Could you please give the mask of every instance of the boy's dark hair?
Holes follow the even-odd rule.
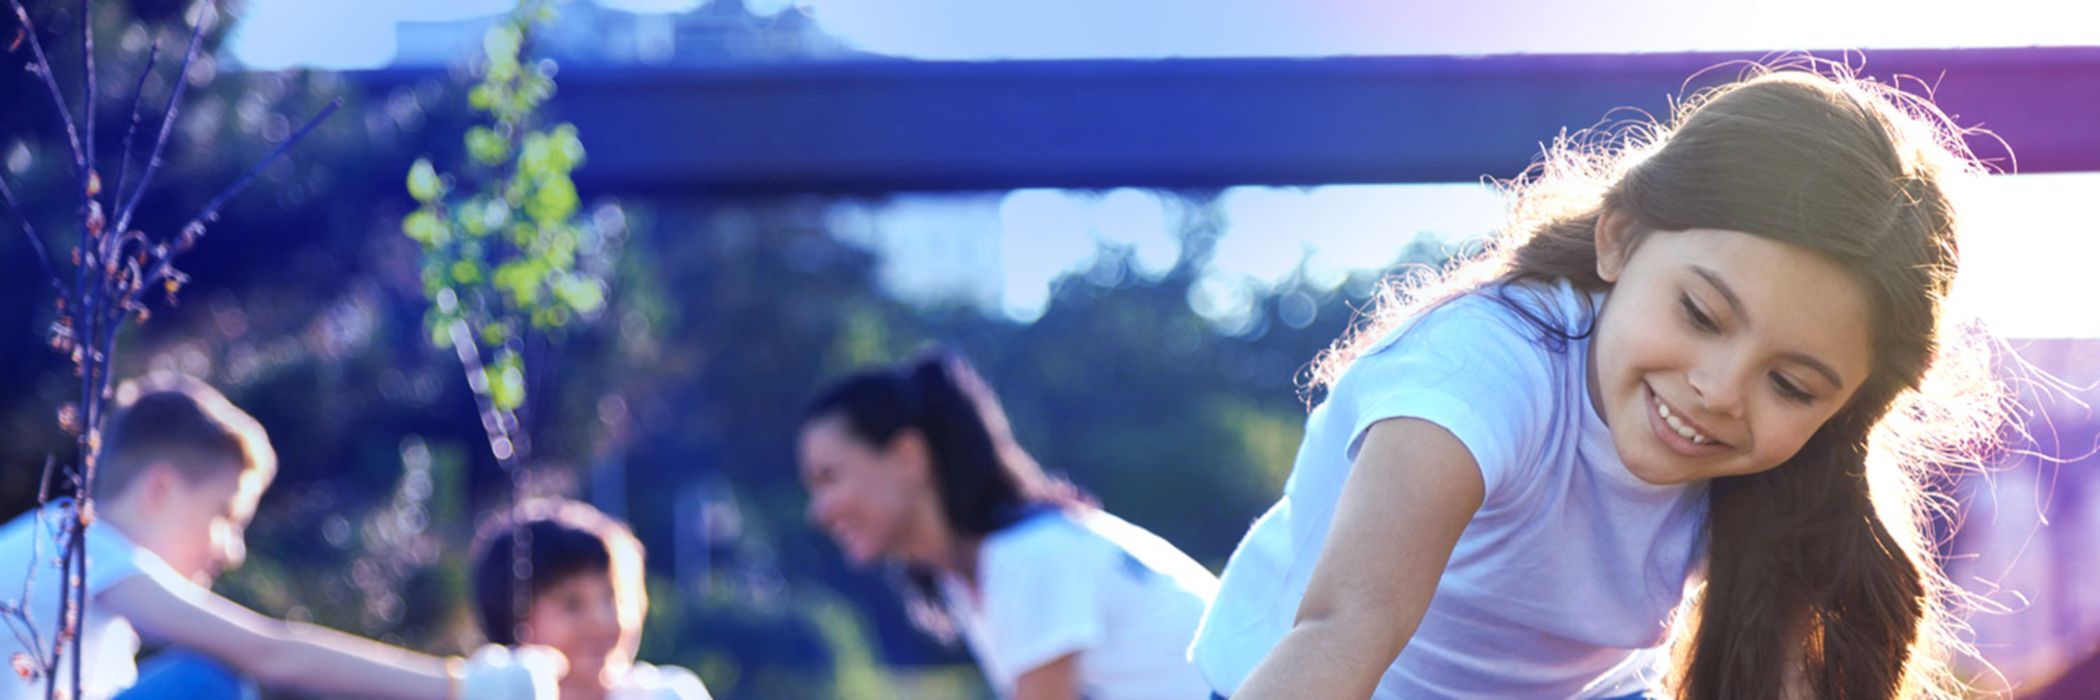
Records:
[[[116,393],[116,409],[104,427],[102,452],[95,470],[95,496],[103,498],[123,493],[151,464],[166,464],[193,482],[227,473],[230,464],[241,474],[267,478],[275,475],[276,455],[263,428],[258,422],[204,382],[180,374],[155,374],[124,381]]]
[[[643,589],[643,546],[627,527],[589,505],[563,499],[535,499],[520,504],[509,512],[483,523],[472,546],[471,574],[478,621],[489,642],[509,646],[520,643],[524,612],[538,595],[578,574],[602,574],[610,577],[623,628],[638,628],[646,598]],[[517,535],[523,529],[526,571],[518,572]],[[522,598],[518,589],[520,579],[528,582]]]

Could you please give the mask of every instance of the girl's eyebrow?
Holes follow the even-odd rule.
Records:
[[[1724,282],[1718,273],[1710,269],[1696,264],[1691,264],[1691,270],[1715,288],[1745,327],[1750,326],[1750,319],[1740,299],[1728,284]],[[1799,352],[1788,352],[1781,355],[1781,359],[1803,365],[1821,375],[1841,392],[1846,385],[1841,376],[1828,364],[1808,354]]]
[[[1723,298],[1736,316],[1740,317],[1745,325],[1749,325],[1749,318],[1741,301],[1732,288],[1723,281],[1719,274],[1708,268],[1693,263],[1690,268],[1698,275],[1711,284]]]
[[[1839,391],[1843,391],[1846,385],[1838,374],[1830,366],[1807,354],[1798,352],[1788,352],[1781,355],[1781,359],[1791,361],[1805,366],[1821,375],[1831,383]]]

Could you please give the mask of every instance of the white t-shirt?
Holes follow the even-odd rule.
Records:
[[[158,555],[134,543],[106,522],[89,527],[86,541],[88,612],[81,625],[82,691],[85,700],[102,700],[132,685],[137,679],[136,656],[141,641],[127,620],[100,608],[94,599],[114,585],[136,576],[150,576],[174,591],[202,590],[171,568]],[[30,654],[35,658],[48,658],[54,633],[58,630],[57,613],[63,578],[60,566],[64,542],[62,524],[73,518],[71,501],[59,501],[21,515],[0,528],[0,600],[10,605],[24,603],[43,647]],[[14,672],[11,662],[0,675],[0,700],[42,700],[46,695],[44,679],[29,682]],[[27,651],[12,624],[0,633],[0,661],[12,660],[15,654]],[[62,688],[70,688],[72,658],[77,648],[70,644],[58,671]],[[25,577],[33,571],[34,580],[25,602],[16,598],[23,594]]]
[[[1588,396],[1588,337],[1548,343],[1533,324],[1495,299],[1490,288],[1446,303],[1382,339],[1350,366],[1312,415],[1282,499],[1256,521],[1230,560],[1189,655],[1214,688],[1229,695],[1289,630],[1330,527],[1344,483],[1366,430],[1379,421],[1407,416],[1426,420],[1451,431],[1476,459],[1485,483],[1485,501],[1458,541],[1424,617],[1403,651],[1383,675],[1374,698],[1458,697],[1595,698],[1629,694],[1648,686],[1662,661],[1667,619],[1680,602],[1702,554],[1707,487],[1649,485],[1628,472]],[[1508,286],[1501,293],[1572,332],[1588,330],[1596,303],[1564,284]]]
[[[684,668],[675,666],[659,666],[637,661],[621,679],[608,690],[607,700],[711,700],[711,696],[696,674]]]
[[[1210,691],[1185,656],[1185,649],[1218,583],[1211,573],[1162,538],[1105,512],[1090,508],[1076,511],[1044,510],[985,537],[978,552],[978,590],[955,576],[944,576],[941,582],[946,602],[988,680],[1002,696],[1012,696],[1019,676],[1076,651],[1081,696],[1094,700],[1185,700],[1204,697]]]

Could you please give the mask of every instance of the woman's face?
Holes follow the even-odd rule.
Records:
[[[801,477],[810,497],[808,520],[835,540],[848,558],[856,564],[907,557],[914,548],[914,523],[923,522],[922,511],[937,506],[924,451],[910,448],[917,443],[908,431],[886,447],[869,444],[854,434],[843,416],[835,414],[814,419],[803,428],[798,443]]]
[[[1599,320],[1590,363],[1591,395],[1600,416],[1609,426],[1619,454],[1631,472],[1649,483],[1672,484],[1767,471],[1794,455],[1825,422],[1844,407],[1867,377],[1871,363],[1869,301],[1854,276],[1822,256],[1804,248],[1742,232],[1704,229],[1653,233],[1639,239],[1628,255],[1618,243],[1628,239],[1627,220],[1609,216],[1599,225],[1600,273],[1613,284]]]

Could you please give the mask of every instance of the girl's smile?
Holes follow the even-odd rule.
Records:
[[[1697,423],[1686,417],[1682,409],[1673,409],[1649,388],[1643,385],[1654,408],[1650,412],[1650,426],[1658,440],[1679,454],[1688,457],[1702,457],[1720,453],[1729,449],[1729,445],[1709,436],[1707,431]]]

